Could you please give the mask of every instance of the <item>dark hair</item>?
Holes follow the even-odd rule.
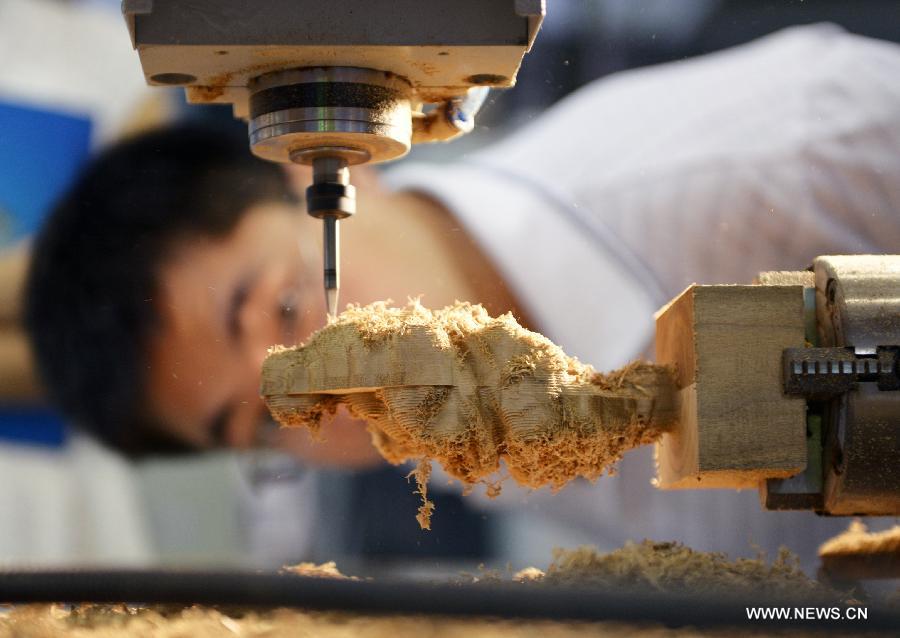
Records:
[[[69,418],[107,444],[131,455],[174,446],[157,428],[150,427],[145,407],[145,352],[149,335],[159,318],[153,304],[159,268],[174,242],[199,236],[225,237],[253,205],[266,202],[295,201],[282,168],[251,156],[245,135],[197,124],[180,124],[142,134],[108,148],[91,162],[49,216],[34,243],[26,290],[25,321],[42,381],[51,401]]]

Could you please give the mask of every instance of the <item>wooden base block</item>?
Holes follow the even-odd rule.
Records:
[[[755,488],[763,479],[788,477],[802,471],[806,465],[805,400],[783,396],[781,358],[783,348],[804,346],[803,286],[797,285],[719,286],[692,286],[659,312],[656,319],[656,362],[676,365],[680,420],[677,429],[664,435],[657,445],[658,485],[665,489],[696,488]]]

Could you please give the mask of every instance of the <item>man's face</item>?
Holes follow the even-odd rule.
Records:
[[[265,410],[258,394],[260,369],[268,347],[274,344],[294,344],[325,317],[320,286],[312,278],[313,269],[307,260],[314,249],[301,251],[301,239],[317,229],[307,216],[283,204],[264,204],[249,210],[231,233],[221,238],[200,238],[178,242],[160,269],[158,297],[154,300],[161,319],[160,326],[148,344],[147,397],[152,415],[162,422],[172,436],[198,447],[228,446],[245,448],[255,444],[258,426]]]

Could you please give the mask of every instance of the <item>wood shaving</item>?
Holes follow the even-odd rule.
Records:
[[[303,562],[293,565],[282,567],[280,571],[284,573],[288,573],[302,576],[346,580],[359,580],[355,577],[345,575],[339,571],[334,561],[330,561],[322,564],[317,564],[310,562]]]
[[[527,567],[518,571],[513,575],[512,580],[515,582],[536,582],[542,580],[546,575],[544,571],[532,566],[533,567]]]
[[[842,556],[854,556],[864,554],[889,554],[900,556],[900,525],[895,525],[891,529],[880,532],[869,532],[861,520],[853,520],[846,531],[830,539],[821,545],[819,549],[819,556],[823,558]]]

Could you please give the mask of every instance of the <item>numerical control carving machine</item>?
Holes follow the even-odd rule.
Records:
[[[808,509],[835,515],[900,515],[900,256],[819,256],[808,271],[761,273],[756,286],[692,286],[657,314],[656,359],[677,367],[681,419],[678,430],[665,436],[657,448],[658,480],[662,488],[759,487],[763,506],[769,509]]]
[[[543,0],[123,0],[122,9],[149,84],[184,87],[189,103],[231,103],[236,116],[248,120],[251,151],[266,160],[312,165],[314,181],[307,191],[308,213],[324,220],[325,291],[330,314],[336,313],[339,282],[339,220],[355,213],[355,190],[349,182],[349,165],[392,160],[407,154],[412,143],[447,140],[469,131],[490,87],[512,87],[524,54],[530,49],[545,13]]]
[[[123,0],[122,9],[149,84],[184,87],[189,102],[232,104],[235,115],[248,121],[251,152],[267,160],[312,165],[314,181],[307,191],[308,213],[324,220],[325,289],[329,312],[336,313],[339,281],[338,221],[355,212],[355,190],[349,182],[349,167],[366,162],[383,162],[403,156],[413,143],[451,139],[470,130],[489,87],[512,87],[524,54],[530,49],[544,16],[544,0],[153,0]],[[900,514],[900,256],[842,256],[817,258],[808,272],[762,274],[753,286],[692,286],[657,314],[657,360],[677,368],[680,412],[679,429],[665,435],[658,446],[659,484],[662,488],[759,487],[764,506],[771,509],[809,509],[828,514]]]

